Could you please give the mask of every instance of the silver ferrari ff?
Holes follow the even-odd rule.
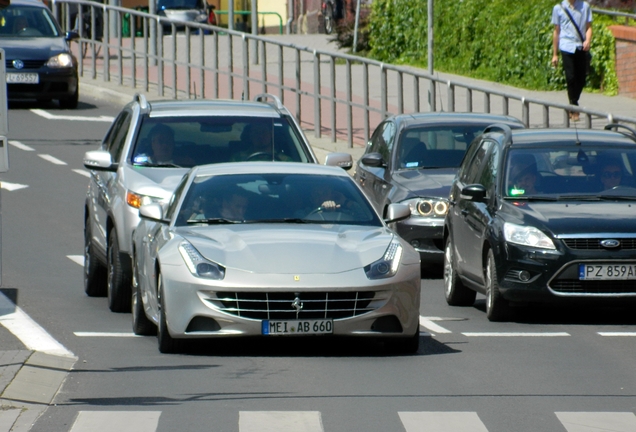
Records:
[[[139,335],[157,334],[160,352],[180,351],[184,339],[250,336],[274,337],[341,336],[382,338],[392,351],[407,353],[417,351],[419,345],[420,255],[386,225],[409,217],[410,209],[404,204],[391,204],[383,221],[350,175],[340,168],[288,162],[249,162],[195,166],[184,176],[167,205],[147,204],[140,208],[141,221],[133,234],[133,331]]]

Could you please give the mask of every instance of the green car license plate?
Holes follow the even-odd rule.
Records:
[[[324,319],[320,320],[262,320],[262,335],[301,335],[324,334],[329,334],[333,333],[333,323],[331,319]]]
[[[39,73],[6,73],[6,82],[9,83],[33,84],[39,84]]]
[[[636,264],[610,264],[598,265],[588,264],[579,264],[579,280],[636,280]]]

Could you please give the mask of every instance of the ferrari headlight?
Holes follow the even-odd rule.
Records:
[[[127,191],[126,197],[126,201],[128,205],[134,208],[138,208],[142,205],[154,203],[162,203],[162,198],[138,194],[131,191]]]
[[[406,200],[402,203],[409,205],[412,216],[427,217],[438,217],[442,218],[445,217],[448,211],[448,203],[446,200],[433,198],[414,198],[412,199]]]
[[[195,276],[209,279],[220,280],[224,279],[225,273],[225,268],[218,264],[204,258],[192,244],[184,241],[179,247],[179,251],[183,257],[184,261],[191,273]]]
[[[506,222],[504,225],[504,237],[507,242],[532,247],[556,250],[555,246],[551,239],[541,231],[534,227],[526,226],[522,226]]]
[[[379,260],[364,267],[365,273],[369,279],[380,279],[394,276],[397,272],[400,263],[403,250],[399,242],[394,241],[390,244],[383,257]]]
[[[53,68],[68,68],[73,66],[73,59],[71,55],[67,53],[62,53],[52,57],[47,61],[46,66]]]

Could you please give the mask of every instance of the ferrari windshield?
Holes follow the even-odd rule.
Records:
[[[549,148],[510,149],[504,164],[505,184],[504,196],[512,198],[535,199],[585,199],[589,200],[606,199],[636,199],[635,171],[636,167],[636,147],[610,147],[606,146],[592,147],[560,147],[556,145]]]
[[[196,177],[187,191],[178,212],[176,225],[181,226],[191,224],[267,223],[322,223],[356,225],[383,226],[381,222],[366,198],[349,177],[294,174],[239,174],[234,175],[204,176]]]

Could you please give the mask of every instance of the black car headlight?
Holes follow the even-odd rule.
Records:
[[[552,240],[545,234],[537,228],[530,226],[522,226],[506,222],[504,225],[504,237],[507,242],[531,247],[555,250],[555,246]]]
[[[444,218],[448,211],[449,206],[447,200],[436,198],[414,198],[412,199],[406,200],[402,203],[409,205],[411,211],[411,215],[417,217],[431,217]]]
[[[403,249],[399,242],[394,241],[390,244],[382,258],[364,267],[365,273],[369,279],[380,279],[394,276],[397,272],[401,259]]]
[[[47,61],[46,66],[52,68],[68,68],[73,67],[73,59],[71,55],[67,53],[61,53],[52,57]]]
[[[179,247],[179,251],[183,258],[185,263],[189,270],[194,276],[204,278],[218,280],[224,279],[225,273],[225,268],[218,264],[204,258],[192,244],[184,241]]]

